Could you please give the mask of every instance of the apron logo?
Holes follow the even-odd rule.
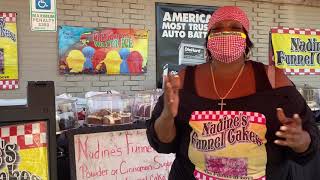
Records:
[[[248,130],[249,123],[249,117],[241,114],[232,118],[225,116],[220,119],[218,123],[208,122],[204,123],[203,129],[200,140],[197,133],[192,131],[191,138],[191,142],[192,146],[200,151],[208,152],[206,151],[215,151],[226,147],[226,143],[233,145],[237,143],[252,143],[261,146],[263,143],[261,139],[257,134],[253,132]]]

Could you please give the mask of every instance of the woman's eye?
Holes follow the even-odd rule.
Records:
[[[240,27],[232,27],[232,30],[241,31],[243,29]]]
[[[222,31],[222,28],[214,28],[210,31],[212,32],[213,32],[213,33]]]

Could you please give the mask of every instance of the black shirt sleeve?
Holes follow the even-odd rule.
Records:
[[[297,163],[303,165],[310,161],[311,159],[315,157],[315,155],[319,149],[319,141],[320,135],[319,130],[315,122],[315,118],[313,113],[310,109],[306,103],[306,102],[299,92],[296,89],[289,94],[290,102],[291,100],[292,113],[298,113],[300,116],[302,120],[302,126],[304,130],[308,132],[311,138],[311,142],[306,152],[301,153],[297,153],[295,152],[291,149],[289,149],[289,158],[296,162]]]
[[[147,130],[147,137],[150,145],[159,153],[176,153],[176,137],[172,142],[168,143],[164,143],[159,140],[155,131],[154,126],[155,121],[156,121],[161,114],[163,109],[163,107],[164,99],[163,94],[159,99],[152,113],[152,117],[146,122]]]

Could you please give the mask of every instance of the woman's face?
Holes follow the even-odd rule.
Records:
[[[245,40],[249,40],[246,32],[242,24],[237,21],[233,20],[222,20],[224,21],[220,21],[214,24],[210,30],[208,35],[206,41],[207,52],[209,56],[213,56],[212,55],[209,49],[208,49],[208,41],[215,36],[220,34],[222,32],[237,32],[243,34],[245,34],[247,39]],[[248,46],[247,48],[246,46],[245,53],[247,54],[249,50]],[[212,57],[208,59],[212,59]]]
[[[224,20],[219,22],[218,22],[211,27],[213,28],[211,28],[209,33],[215,33],[228,31],[235,32],[241,32],[245,33],[244,30],[243,26],[237,21],[231,20]]]

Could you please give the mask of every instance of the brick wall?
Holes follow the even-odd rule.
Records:
[[[20,89],[12,91],[0,91],[0,98],[18,98],[25,97],[27,81],[34,80],[51,80],[55,81],[57,95],[64,92],[71,93],[77,96],[83,96],[84,92],[92,90],[95,91],[102,91],[112,89],[124,92],[132,93],[143,90],[155,88],[156,83],[155,78],[156,65],[155,56],[155,0],[57,0],[58,16],[58,25],[65,25],[97,27],[141,28],[149,30],[149,50],[148,73],[140,76],[120,76],[90,75],[62,76],[58,74],[57,67],[57,33],[42,33],[30,31],[29,16],[29,0],[0,0],[0,11],[14,11],[18,13],[18,32]],[[250,35],[255,45],[252,59],[267,63],[268,41],[268,35],[270,27],[277,26],[285,26],[305,28],[320,28],[320,16],[318,16],[319,6],[311,0],[300,2],[301,3],[308,3],[315,6],[288,4],[283,4],[283,0],[279,3],[268,3],[263,0],[259,1],[229,0],[224,1],[214,0],[201,0],[197,1],[191,0],[159,0],[156,2],[164,2],[214,6],[233,5],[239,6],[247,12],[251,22],[251,28]],[[307,82],[314,86],[320,87],[319,77],[315,76],[303,76],[299,77],[295,76],[290,78],[299,85]],[[299,1],[295,0],[294,3],[299,3]]]

